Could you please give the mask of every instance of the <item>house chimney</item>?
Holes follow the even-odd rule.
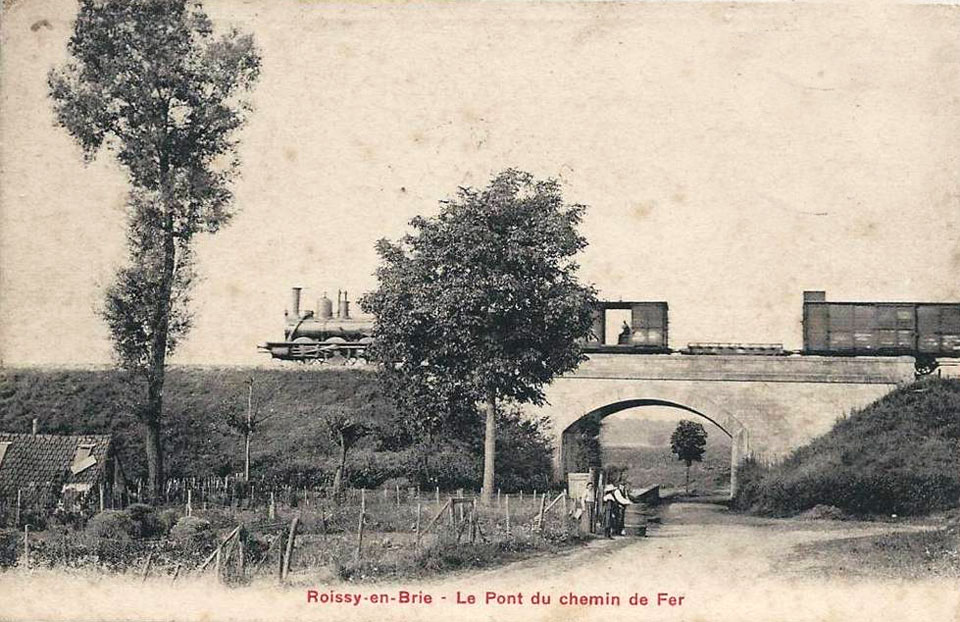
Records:
[[[38,419],[33,417],[32,422],[32,436],[36,436],[38,432]]]

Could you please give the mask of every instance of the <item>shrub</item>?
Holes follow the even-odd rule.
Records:
[[[129,505],[125,510],[133,522],[133,536],[136,538],[152,538],[158,536],[164,531],[155,510],[152,506],[140,503]]]
[[[160,511],[157,515],[157,521],[160,531],[160,535],[164,535],[169,534],[174,525],[178,522],[182,515],[180,510],[177,508],[167,508]]]
[[[105,510],[92,517],[86,527],[86,533],[96,539],[127,540],[135,536],[137,527],[130,515],[126,511],[116,510]]]
[[[216,541],[216,534],[210,522],[201,518],[190,516],[184,516],[178,520],[170,532],[170,538],[180,552],[189,557],[194,558],[199,557],[209,552],[213,547]]]
[[[18,557],[18,553],[22,550],[22,536],[18,529],[0,529],[0,568],[9,567],[15,565]]]

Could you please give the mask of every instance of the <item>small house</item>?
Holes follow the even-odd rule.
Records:
[[[0,497],[8,508],[17,503],[24,507],[53,506],[70,511],[77,511],[86,503],[97,506],[102,502],[105,507],[112,507],[125,490],[125,481],[110,435],[61,435],[0,432]]]

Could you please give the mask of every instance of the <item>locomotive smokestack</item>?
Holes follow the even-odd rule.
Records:
[[[292,289],[290,303],[290,314],[295,318],[299,318],[300,314],[300,309],[301,287],[293,287]]]
[[[339,316],[343,319],[349,319],[349,304],[346,289],[343,293],[343,298],[340,302],[339,311]]]

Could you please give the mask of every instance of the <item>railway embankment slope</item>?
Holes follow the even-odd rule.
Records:
[[[957,508],[960,503],[960,380],[929,378],[897,389],[864,408],[838,421],[831,431],[795,451],[783,462],[765,466],[749,460],[741,470],[741,486],[732,504],[738,509],[768,516],[793,516],[819,507],[834,513],[855,516],[918,516]]]

